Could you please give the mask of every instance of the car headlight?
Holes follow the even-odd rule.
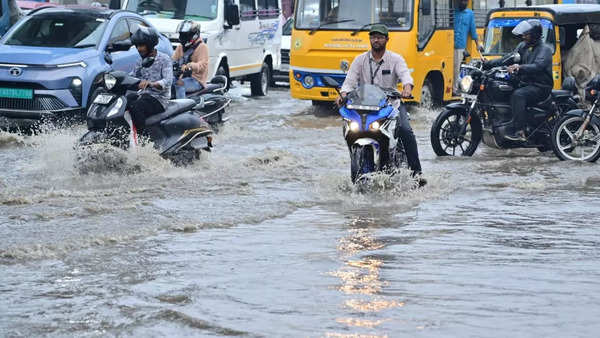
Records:
[[[117,79],[111,74],[105,74],[104,77],[104,81],[106,89],[110,90],[113,89],[117,82]]]
[[[106,117],[108,118],[117,114],[120,110],[123,104],[123,99],[121,98],[119,98],[113,107],[109,112]]]
[[[360,128],[360,126],[357,122],[353,121],[352,121],[349,126],[350,126],[350,131],[354,132],[358,132]]]
[[[471,76],[469,75],[467,75],[463,77],[460,82],[461,91],[465,92],[463,93],[468,93],[471,91],[473,84],[473,80]]]
[[[380,126],[380,123],[377,121],[374,122],[370,124],[370,129],[375,131],[379,130]]]
[[[309,75],[306,75],[303,80],[303,83],[306,88],[311,88],[313,87],[315,82],[313,77]]]

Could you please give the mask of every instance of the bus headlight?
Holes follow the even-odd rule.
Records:
[[[349,126],[350,126],[350,131],[354,132],[358,132],[360,128],[359,124],[357,122],[353,121],[352,121]]]
[[[312,88],[314,86],[315,82],[313,77],[309,75],[306,75],[303,80],[303,85],[307,88]]]
[[[469,93],[471,91],[473,84],[473,80],[471,76],[469,75],[467,75],[463,77],[460,82],[461,91],[465,93]]]
[[[370,124],[370,129],[375,131],[379,130],[380,126],[380,123],[377,121],[374,122]]]

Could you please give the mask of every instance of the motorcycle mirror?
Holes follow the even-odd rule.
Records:
[[[104,59],[107,64],[111,65],[113,64],[113,60],[110,53],[106,52],[104,54]]]
[[[323,76],[322,79],[323,83],[328,87],[334,88],[338,88],[339,86],[338,82],[332,78],[328,76]]]
[[[518,53],[514,53],[512,59],[513,57],[513,62],[515,63],[519,63],[521,59],[520,54]]]

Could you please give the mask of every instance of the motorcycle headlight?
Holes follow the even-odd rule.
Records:
[[[467,75],[463,77],[460,82],[461,91],[465,92],[463,93],[468,93],[471,91],[473,84],[473,80],[471,76],[469,75]]]
[[[107,115],[107,119],[108,118],[117,114],[120,110],[123,105],[123,99],[121,98],[119,98],[111,109]]]
[[[104,77],[104,81],[106,89],[110,90],[113,89],[117,82],[117,78],[110,74],[105,74]]]
[[[380,126],[380,123],[377,121],[374,122],[370,124],[370,129],[374,131],[375,131],[379,130]]]
[[[350,126],[350,131],[355,132],[359,131],[360,127],[358,123],[354,121],[352,121],[349,126]]]

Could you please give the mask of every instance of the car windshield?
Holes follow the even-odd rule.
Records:
[[[87,15],[76,15],[61,13],[54,13],[52,14],[42,14],[29,17],[16,28],[6,39],[5,44],[10,45],[36,46],[40,47],[81,48],[95,47],[100,41],[107,23],[105,19]]]
[[[387,97],[384,91],[379,87],[375,85],[368,84],[357,87],[358,88],[350,93],[348,97],[352,102],[353,105],[376,106],[380,106],[379,105],[383,99],[384,101]]]
[[[526,18],[513,19],[509,18],[491,19],[487,26],[485,39],[484,54],[495,55],[503,55],[512,52],[522,40],[521,38],[512,34],[513,28]],[[541,18],[542,28],[543,26],[542,40],[549,45],[553,52],[555,48],[555,35],[552,22]]]
[[[214,20],[217,16],[218,4],[218,0],[131,0],[127,2],[126,9],[133,11],[145,16],[161,18],[180,19],[190,19],[198,21],[207,21]]]
[[[357,29],[371,23],[381,23],[386,25],[392,30],[405,30],[411,27],[412,9],[413,0],[299,0],[296,15],[296,28],[301,29],[317,29],[321,28],[326,29],[349,30]]]

